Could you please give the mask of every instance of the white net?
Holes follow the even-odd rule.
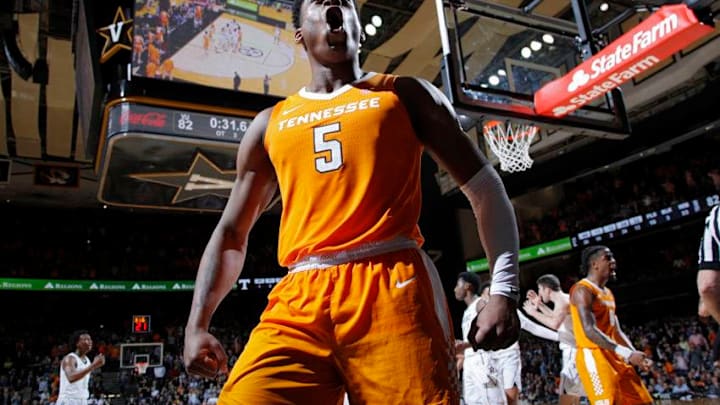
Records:
[[[139,362],[135,364],[135,367],[137,375],[144,375],[148,372],[147,371],[149,364],[146,362]]]
[[[529,148],[538,131],[538,127],[528,124],[509,123],[505,124],[499,121],[488,121],[483,126],[483,135],[489,147],[498,158],[500,162],[500,169],[507,172],[514,172],[526,170],[532,166],[533,161],[529,154]]]

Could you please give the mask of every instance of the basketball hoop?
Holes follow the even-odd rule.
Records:
[[[526,170],[532,166],[533,161],[529,154],[529,148],[538,131],[538,127],[531,124],[522,124],[509,122],[505,125],[499,121],[494,120],[486,122],[483,126],[483,135],[490,148],[500,161],[500,169],[507,172],[514,172]]]
[[[145,375],[147,371],[149,364],[148,362],[137,362],[136,364],[135,362],[135,367],[137,375]]]

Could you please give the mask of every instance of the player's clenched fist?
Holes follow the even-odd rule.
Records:
[[[185,368],[190,374],[208,378],[213,378],[220,374],[228,373],[227,356],[221,343],[212,335],[206,331],[195,329],[192,330],[186,329],[185,337],[184,341],[185,343],[183,355]]]
[[[482,349],[485,350],[497,350],[509,347],[518,340],[520,325],[517,313],[517,303],[514,299],[506,297],[502,295],[491,295],[487,304],[478,313],[470,329],[468,338],[474,350]]]

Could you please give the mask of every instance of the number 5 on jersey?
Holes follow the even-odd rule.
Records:
[[[340,132],[340,123],[335,123],[313,128],[313,136],[314,152],[318,154],[322,153],[323,155],[315,159],[315,167],[318,172],[323,173],[334,171],[339,169],[343,164],[342,145],[340,141],[336,139],[326,139],[326,135]],[[329,159],[326,153],[324,152],[329,152]]]

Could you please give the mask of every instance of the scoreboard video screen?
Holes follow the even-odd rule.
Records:
[[[647,212],[580,232],[572,236],[571,240],[573,247],[582,247],[610,240],[634,233],[638,233],[659,227],[666,224],[673,223],[681,219],[694,215],[707,213],[711,208],[720,203],[720,197],[717,193],[704,197],[680,202],[655,210]]]
[[[236,169],[237,149],[254,115],[253,111],[233,110],[203,105],[184,104],[163,99],[135,97],[115,100],[108,103],[105,110],[103,134],[100,140],[100,153],[96,161],[96,169],[100,177],[98,200],[104,204],[132,208],[215,212],[224,209],[235,179]]]
[[[264,6],[249,0],[205,1],[162,0],[158,1],[135,0],[134,6],[132,70],[133,75],[163,80],[186,82],[206,86],[281,97],[289,95],[300,89],[309,75],[309,67],[304,49],[294,43],[291,8],[275,1]]]

